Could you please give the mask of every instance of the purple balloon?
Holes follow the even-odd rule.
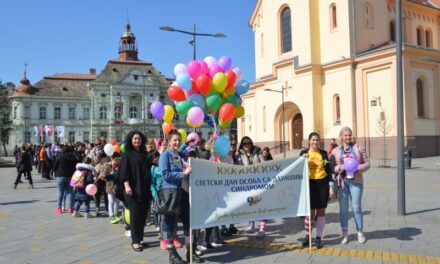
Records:
[[[231,69],[232,63],[232,59],[228,56],[222,56],[218,61],[218,65],[221,67],[224,72],[225,72]]]
[[[152,103],[150,107],[150,111],[154,118],[158,120],[159,121],[161,121],[164,115],[165,111],[164,105],[159,101],[156,101]]]
[[[216,73],[221,72],[222,72],[222,68],[217,64],[212,65],[209,69],[209,75],[211,79],[213,78]]]
[[[353,173],[357,171],[358,169],[358,161],[356,159],[352,158],[348,158],[344,160],[344,168],[347,173]]]

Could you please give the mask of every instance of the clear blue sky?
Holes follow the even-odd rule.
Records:
[[[217,58],[223,55],[230,55],[234,65],[243,68],[243,78],[252,82],[255,78],[254,41],[252,28],[247,24],[257,0],[226,0],[220,1],[198,0],[175,1],[165,0],[160,1],[150,0],[77,0],[73,1],[51,0],[30,1],[26,0],[16,0],[2,2],[0,21],[0,78],[3,83],[10,81],[18,85],[24,71],[24,61],[28,63],[27,75],[32,84],[46,76],[58,73],[88,73],[89,68],[96,68],[98,73],[103,69],[107,61],[118,57],[119,40],[128,18],[137,41],[140,59],[152,62],[155,67],[168,77],[172,76],[173,66],[179,62],[186,63],[192,58],[192,47],[188,43],[192,36],[179,33],[159,30],[159,26],[170,26],[180,29],[191,31],[194,23],[197,25],[197,31],[205,33],[224,33],[228,38],[199,37],[197,44],[197,58],[202,59],[210,54]]]

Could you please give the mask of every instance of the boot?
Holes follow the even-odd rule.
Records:
[[[192,258],[193,262],[198,263],[204,263],[205,261],[196,254],[196,250],[197,246],[195,242],[193,245],[192,254]],[[186,257],[187,263],[191,263],[190,258],[190,248],[189,244],[186,244]]]
[[[174,246],[170,248],[168,248],[169,254],[169,256],[170,264],[185,264],[185,263],[178,254],[178,253],[175,247]]]

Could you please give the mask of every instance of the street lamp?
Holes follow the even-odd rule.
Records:
[[[166,31],[170,31],[179,32],[185,34],[192,35],[192,37],[193,37],[191,41],[189,41],[189,44],[193,46],[193,60],[196,60],[196,36],[205,36],[221,38],[226,37],[226,35],[219,33],[213,34],[196,32],[196,25],[194,24],[192,32],[183,30],[176,29],[172,27],[166,26],[159,27],[161,28],[159,29]]]
[[[283,157],[286,158],[285,141],[285,118],[284,95],[283,88],[281,91],[277,90],[269,89],[270,88],[265,88],[264,91],[267,91],[281,93],[282,97],[282,133],[282,141]],[[281,148],[281,143],[280,146]]]

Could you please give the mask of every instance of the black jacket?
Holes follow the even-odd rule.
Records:
[[[323,179],[325,179],[329,182],[332,181],[332,177],[331,170],[330,161],[328,155],[326,151],[321,149],[318,149],[321,155],[325,165],[324,165],[327,176]],[[309,149],[309,148],[302,150],[299,155],[301,156],[304,154],[308,153]],[[328,162],[325,162],[326,161]]]
[[[72,176],[76,169],[76,167],[75,167],[78,162],[78,160],[75,156],[73,152],[63,152],[56,160],[54,166],[55,177],[72,177]]]
[[[120,165],[118,171],[118,182],[122,183],[128,181],[131,188],[133,192],[132,198],[137,201],[147,201],[147,202],[151,200],[150,183],[150,172],[149,168],[151,167],[148,161],[146,152],[133,150],[127,150],[122,154]]]
[[[21,152],[18,154],[19,158],[18,162],[16,166],[17,166],[18,171],[23,172],[28,172],[32,171],[32,167],[31,158],[30,154],[27,152]]]

